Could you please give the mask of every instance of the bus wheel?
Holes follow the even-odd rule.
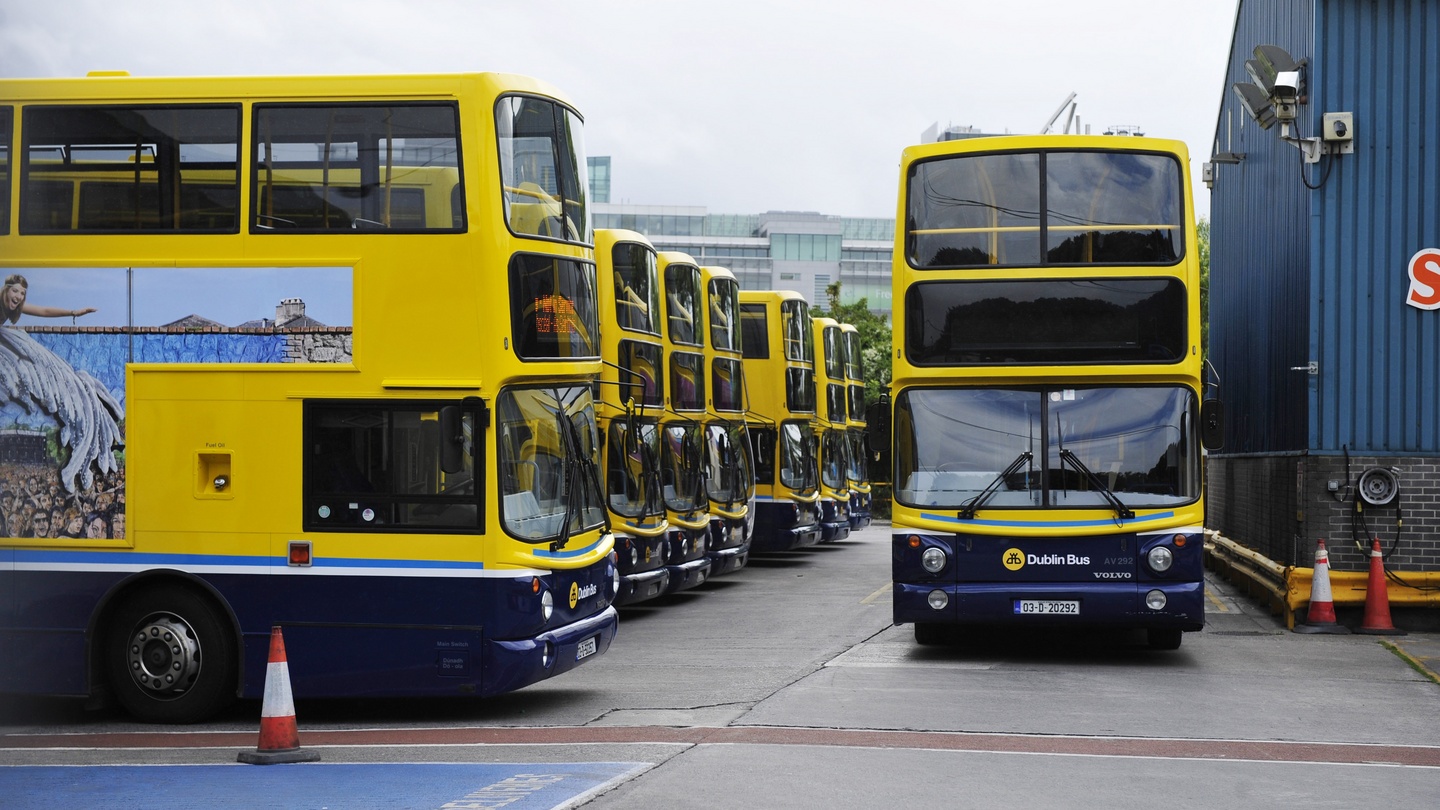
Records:
[[[125,598],[115,610],[103,643],[104,668],[113,694],[125,710],[140,721],[162,723],[191,723],[210,718],[234,700],[236,653],[232,635],[211,603],[189,589],[171,584],[139,591]]]
[[[921,623],[917,622],[914,626],[916,642],[923,646],[947,645],[955,643],[958,637],[957,629],[949,625],[934,623]]]
[[[1167,628],[1163,629],[1152,628],[1147,630],[1147,641],[1149,649],[1160,650],[1176,650],[1181,646],[1182,636],[1182,631],[1178,629]]]

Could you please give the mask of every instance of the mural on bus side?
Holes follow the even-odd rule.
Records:
[[[31,268],[6,270],[0,294],[0,538],[123,538],[125,534],[125,368],[128,363],[350,363],[352,340],[352,270],[344,267],[262,268]]]

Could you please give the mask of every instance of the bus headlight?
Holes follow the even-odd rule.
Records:
[[[933,574],[941,571],[946,566],[946,554],[942,549],[934,547],[929,547],[922,554],[921,560],[922,566],[926,571]]]
[[[638,565],[639,555],[638,547],[632,546],[630,550],[630,559],[632,568]]]
[[[1173,552],[1166,546],[1156,546],[1149,551],[1147,555],[1147,561],[1151,569],[1158,573],[1162,573],[1169,570],[1173,564],[1174,558]]]
[[[948,605],[948,595],[942,590],[937,589],[931,591],[927,597],[927,601],[930,607],[935,610],[944,610]]]
[[[1148,608],[1157,611],[1165,608],[1167,601],[1167,597],[1163,591],[1157,589],[1147,592],[1145,599],[1145,603]]]
[[[553,614],[554,606],[554,601],[552,593],[547,589],[541,595],[542,621],[548,622]]]

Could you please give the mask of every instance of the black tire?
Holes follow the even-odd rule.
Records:
[[[949,645],[955,643],[957,635],[954,627],[945,624],[929,623],[918,623],[914,624],[915,639],[918,644],[924,646],[932,646]]]
[[[1147,630],[1147,641],[1149,649],[1158,650],[1176,650],[1181,646],[1182,638],[1182,630],[1168,628],[1162,629],[1152,628]]]
[[[115,608],[101,640],[103,668],[113,695],[122,708],[141,722],[166,723],[196,723],[212,717],[234,701],[237,652],[232,630],[212,602],[193,590],[173,583],[143,588],[124,597]]]

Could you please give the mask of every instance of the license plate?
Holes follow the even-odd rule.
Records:
[[[597,651],[597,637],[591,637],[580,642],[577,648],[576,659],[577,661],[593,654]]]
[[[1080,611],[1080,601],[1038,600],[1014,600],[1014,613],[1020,615],[1078,615]]]

